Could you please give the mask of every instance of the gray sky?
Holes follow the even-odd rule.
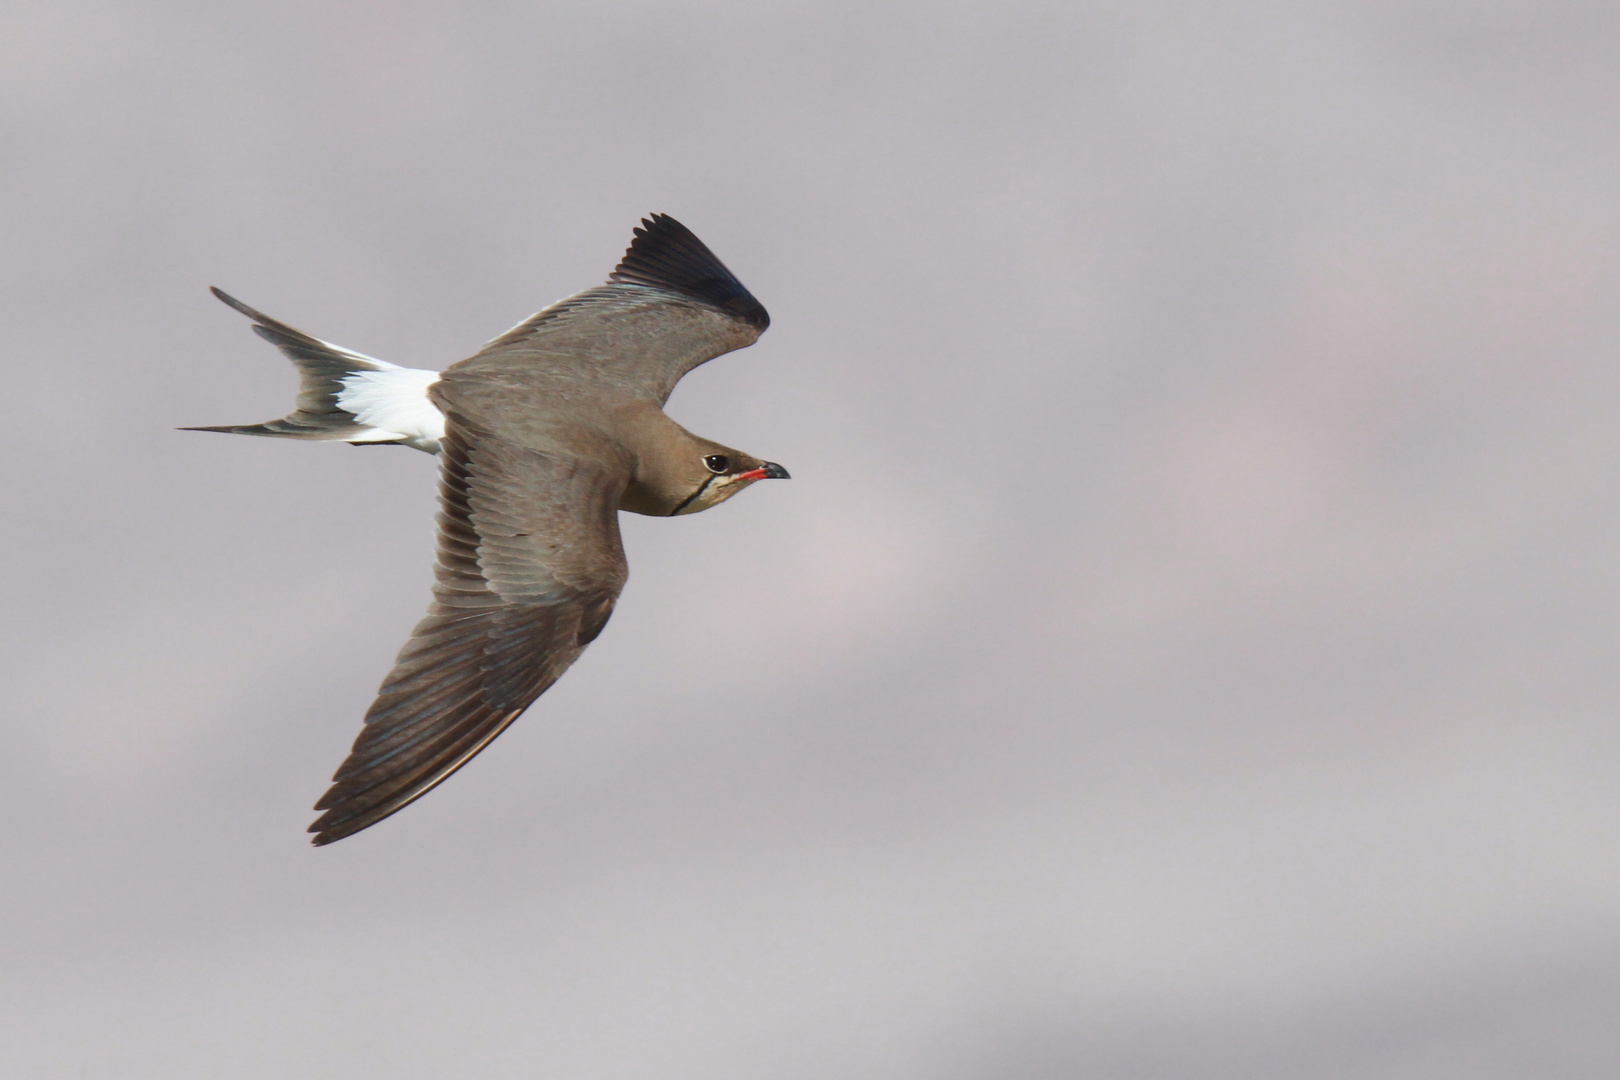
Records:
[[[36,1077],[1065,1080],[1502,1080],[1612,1077],[1620,1052],[1620,640],[1620,306],[1620,15],[1602,3],[498,3],[22,1],[0,13],[0,313],[9,358],[0,677],[10,750],[0,758],[0,1073]],[[302,828],[428,592],[436,466],[423,454],[176,433],[174,426],[262,421],[287,409],[294,385],[287,363],[205,291],[211,284],[314,334],[408,366],[445,366],[547,302],[602,280],[648,211],[688,223],[768,306],[774,325],[758,345],[689,376],[669,407],[688,428],[788,465],[795,478],[683,521],[625,521],[633,577],[609,629],[559,685],[473,765],[406,813],[328,849],[308,849]]]

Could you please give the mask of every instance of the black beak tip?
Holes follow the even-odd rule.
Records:
[[[791,478],[789,473],[785,468],[778,464],[771,462],[767,462],[763,464],[765,478],[774,479],[787,479]]]

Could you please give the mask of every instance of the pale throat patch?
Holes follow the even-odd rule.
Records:
[[[708,483],[699,496],[679,512],[677,516],[683,516],[710,508],[728,499],[751,484],[753,480],[741,480],[735,476],[716,476]]]

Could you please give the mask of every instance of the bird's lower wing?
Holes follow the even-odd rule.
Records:
[[[434,603],[411,635],[366,717],[364,727],[317,809],[325,812],[310,828],[317,846],[348,836],[394,813],[436,786],[478,753],[561,675],[605,625],[627,573],[617,526],[617,505],[626,477],[597,463],[540,453],[473,430],[452,416],[442,449],[440,537]]]

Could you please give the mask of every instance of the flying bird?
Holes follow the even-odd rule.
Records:
[[[214,296],[253,320],[255,332],[279,348],[297,367],[301,383],[295,411],[262,424],[184,429],[360,444],[400,444],[440,455],[438,547],[431,607],[412,632],[365,717],[363,728],[316,810],[313,844],[322,846],[367,828],[426,794],[480,752],[561,676],[605,626],[628,574],[617,513],[673,516],[702,512],[759,480],[789,478],[784,467],[688,432],[662,410],[679,378],[709,359],[752,344],[770,324],[766,310],[692,232],[666,214],[646,217],[607,282],[546,307],[442,373],[401,367],[313,338],[214,289]]]

